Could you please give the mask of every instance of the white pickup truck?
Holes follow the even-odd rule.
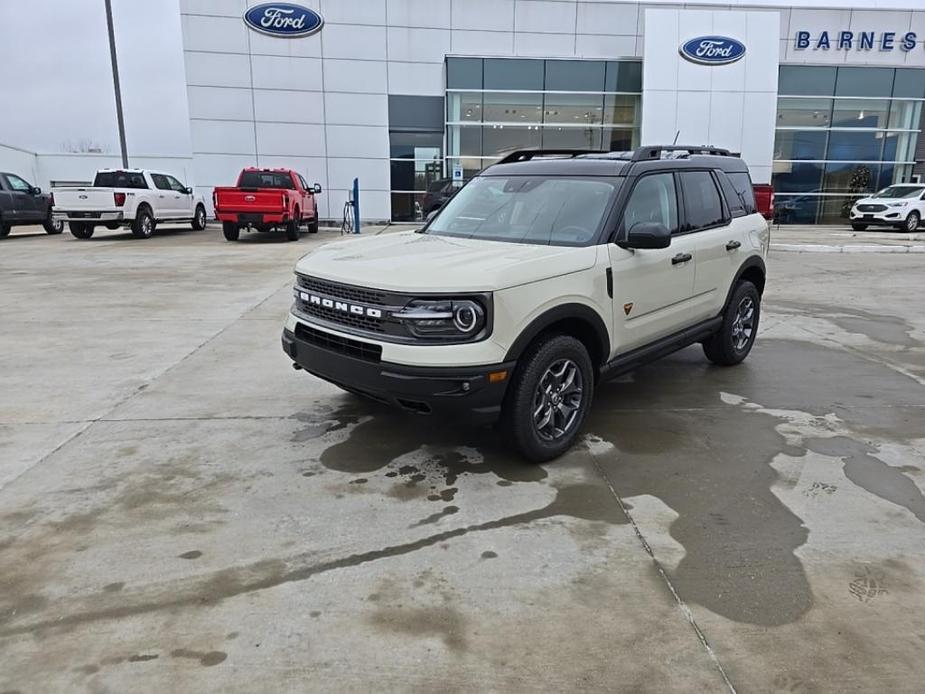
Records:
[[[96,174],[92,187],[76,187],[56,188],[52,190],[53,206],[52,218],[54,222],[67,222],[72,235],[80,239],[89,239],[99,224],[111,230],[127,226],[137,238],[149,238],[159,222],[189,222],[194,230],[203,230],[206,225],[206,209],[202,198],[173,176],[159,172],[137,169],[101,169]]]

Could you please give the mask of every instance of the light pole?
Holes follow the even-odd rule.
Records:
[[[105,0],[107,22],[110,50],[117,118],[121,150],[122,164],[124,168],[128,168],[128,161],[121,93],[113,22],[111,0]]]

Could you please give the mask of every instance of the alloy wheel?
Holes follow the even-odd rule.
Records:
[[[741,300],[737,309],[735,317],[732,324],[732,340],[735,351],[741,351],[747,346],[753,335],[755,324],[755,302],[751,296],[746,296]]]
[[[556,441],[569,434],[578,420],[583,400],[583,381],[581,371],[577,364],[570,359],[559,359],[552,363],[543,374],[539,381],[534,395],[533,410],[533,421],[535,429],[540,438],[546,441]]]

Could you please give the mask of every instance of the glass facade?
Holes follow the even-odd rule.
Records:
[[[925,99],[925,69],[781,66],[772,183],[775,190],[775,208],[780,223],[844,223],[851,205],[857,199],[895,183],[911,180],[917,142],[923,125],[923,103]]]
[[[608,150],[626,150],[638,146],[642,68],[640,61],[553,60],[485,58],[446,58],[446,171],[462,166],[464,180],[511,151],[528,148]]]

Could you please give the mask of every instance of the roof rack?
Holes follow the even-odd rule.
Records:
[[[550,156],[560,156],[573,158],[579,156],[589,154],[607,154],[602,150],[557,149],[530,149],[526,150],[518,150],[510,153],[494,164],[504,164],[516,162],[527,161],[537,157]]]
[[[707,145],[690,146],[684,145],[653,145],[639,147],[634,150],[632,154],[631,161],[643,161],[661,158],[662,153],[675,151],[686,152],[690,155],[700,154],[704,155],[727,156],[735,156],[727,149],[719,148]]]

